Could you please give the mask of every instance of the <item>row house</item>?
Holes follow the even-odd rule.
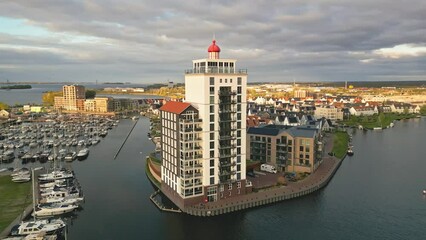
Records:
[[[395,104],[391,104],[390,107],[392,112],[401,113],[419,113],[420,111],[420,106],[416,105],[412,105],[407,103],[393,103]]]
[[[349,110],[350,114],[356,116],[368,116],[376,114],[378,114],[378,110],[377,106],[373,107],[359,106],[352,106]]]

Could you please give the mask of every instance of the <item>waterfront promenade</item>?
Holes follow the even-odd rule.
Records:
[[[334,156],[329,156],[327,153],[331,152],[333,147],[333,135],[326,135],[324,138],[324,156],[321,164],[316,171],[304,179],[297,182],[288,182],[286,186],[277,186],[264,189],[244,195],[227,198],[214,202],[204,203],[187,207],[181,210],[184,212],[191,215],[200,216],[213,216],[264,205],[303,196],[318,190],[327,185],[339,167],[343,159],[339,159]],[[159,173],[150,171],[157,180],[160,176],[154,176]]]

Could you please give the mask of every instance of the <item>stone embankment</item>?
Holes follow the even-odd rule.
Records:
[[[314,173],[302,180],[297,182],[291,182],[286,185],[288,186],[278,186],[260,190],[257,192],[253,192],[248,194],[225,199],[215,202],[204,203],[187,207],[181,210],[189,215],[200,216],[213,216],[232,212],[273,203],[294,198],[303,196],[314,192],[326,186],[335,174],[342,162],[345,156],[341,159],[331,156],[325,156],[323,159],[321,164]],[[324,152],[326,153],[330,152],[333,147],[333,142],[332,138],[327,138]],[[149,170],[155,179],[162,178],[158,176],[158,171],[154,171],[149,163]]]

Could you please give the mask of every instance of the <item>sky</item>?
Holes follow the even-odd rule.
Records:
[[[156,1],[104,0],[81,1],[77,0],[20,0],[8,1],[0,0],[0,82],[34,81],[45,82],[118,82],[149,83],[184,82],[184,70],[191,68],[192,59],[207,58],[207,49],[214,37],[221,49],[221,58],[237,59],[237,68],[247,69],[249,82],[389,81],[426,80],[426,0],[396,0],[267,0],[251,1],[243,0],[223,1],[187,0],[183,1],[169,0]]]

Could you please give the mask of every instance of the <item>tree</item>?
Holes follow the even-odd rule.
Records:
[[[86,90],[85,95],[86,99],[91,99],[95,97],[96,95],[96,91],[94,90]]]
[[[420,109],[420,114],[425,115],[426,115],[426,105],[423,105]]]
[[[57,96],[62,96],[62,92],[58,92],[48,91],[50,92],[43,93],[42,98],[42,100],[43,104],[52,106],[53,104],[54,106],[54,98]]]
[[[6,104],[2,102],[0,102],[0,110],[5,110],[9,109],[9,106]]]

